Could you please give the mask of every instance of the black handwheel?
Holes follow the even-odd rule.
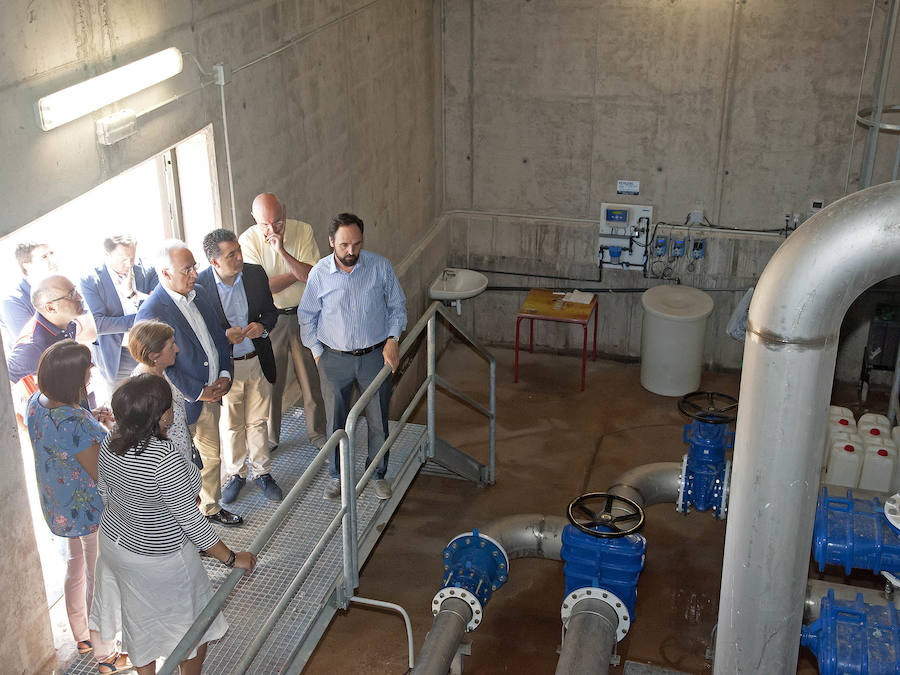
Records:
[[[586,493],[573,500],[569,505],[567,511],[568,519],[573,526],[589,535],[601,538],[615,538],[627,536],[640,530],[646,521],[644,511],[636,502],[624,497],[607,493]]]
[[[737,412],[738,400],[730,395],[716,392],[696,391],[685,395],[679,399],[678,406],[679,411],[691,418],[703,422],[713,424],[725,424],[735,421]]]

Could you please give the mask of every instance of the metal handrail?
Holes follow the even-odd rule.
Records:
[[[490,425],[488,481],[492,485],[495,475],[496,363],[489,351],[456,322],[453,315],[437,300],[423,314],[400,344],[399,355],[401,359],[410,351],[423,331],[427,330],[428,374],[404,410],[399,420],[358,482],[354,485],[355,432],[360,414],[392,371],[389,365],[385,365],[348,413],[344,429],[336,430],[319,452],[250,546],[251,552],[258,553],[267,543],[336,446],[340,447],[341,508],[277,604],[244,652],[233,672],[242,673],[250,666],[282,613],[307,576],[329,540],[335,533],[338,520],[343,523],[343,579],[338,597],[340,607],[346,610],[359,583],[359,574],[356,502],[384,455],[392,446],[423,396],[427,395],[428,417],[429,456],[433,456],[435,444],[434,409],[437,382],[487,417]],[[463,339],[488,361],[490,368],[490,405],[486,408],[452,387],[436,373],[436,315],[442,316]],[[244,574],[242,570],[234,570],[228,576],[170,655],[160,671],[160,675],[167,675],[176,672],[178,665],[196,645],[221,609],[230,593]]]
[[[341,478],[343,495],[349,491],[346,486],[351,485],[351,471],[344,468],[346,466],[352,467],[350,444],[343,430],[337,430],[323,446],[316,456],[285,497],[273,515],[254,539],[249,548],[252,553],[258,554],[284,520],[299,497],[313,480],[331,452],[339,443],[341,458]],[[160,670],[158,675],[171,675],[177,671],[179,665],[195,647],[220,611],[228,596],[243,576],[244,570],[234,569],[228,575],[171,653]],[[346,523],[355,530],[356,522]]]

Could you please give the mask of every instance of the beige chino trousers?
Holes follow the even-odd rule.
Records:
[[[213,515],[222,509],[218,502],[221,496],[220,455],[220,445],[219,422],[222,405],[217,402],[203,402],[203,407],[197,422],[189,427],[203,463],[203,467],[201,471],[200,510],[205,516]]]
[[[236,475],[246,478],[248,474],[247,464],[249,460],[251,478],[270,473],[270,458],[267,427],[273,388],[264,375],[258,357],[234,361],[234,376],[231,388],[222,400],[223,404],[220,425],[222,448],[223,473],[226,480],[231,476]]]

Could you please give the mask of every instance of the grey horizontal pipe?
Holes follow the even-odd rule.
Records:
[[[829,590],[834,590],[835,598],[839,600],[855,601],[858,593],[862,593],[864,603],[875,606],[896,606],[895,601],[888,601],[883,591],[878,589],[864,588],[838,583],[832,583],[815,579],[807,579],[807,592],[804,606],[803,619],[803,625],[809,625],[819,618],[822,598],[826,596]]]
[[[627,471],[618,478],[616,483],[607,490],[610,493],[630,499],[640,506],[645,507],[661,503],[676,503],[681,481],[681,464],[677,462],[661,462],[642,465]]]
[[[472,610],[468,603],[459,598],[448,598],[442,603],[431,628],[420,651],[419,657],[415,667],[412,671],[413,675],[445,675],[449,672],[451,663],[464,633],[466,626],[472,618]]]
[[[565,637],[555,673],[559,675],[603,675],[608,674],[611,656],[616,643],[616,633],[618,626],[618,618],[614,610],[606,603],[596,598],[587,598],[578,602],[573,608],[567,625]]]

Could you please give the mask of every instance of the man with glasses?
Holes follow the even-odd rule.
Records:
[[[22,273],[22,278],[10,294],[0,300],[0,324],[3,330],[4,344],[8,353],[27,323],[34,315],[35,309],[31,301],[31,283],[58,271],[53,250],[46,244],[34,242],[23,242],[18,244],[15,250],[16,261]]]
[[[256,224],[241,234],[239,241],[245,261],[262,267],[268,276],[270,289],[279,315],[275,328],[270,332],[276,367],[276,379],[273,387],[271,409],[268,422],[268,434],[270,445],[277,446],[280,441],[283,396],[289,372],[294,372],[302,393],[307,435],[311,443],[319,447],[324,444],[326,423],[324,405],[316,366],[311,351],[301,343],[297,318],[297,307],[305,289],[309,272],[320,256],[310,224],[286,218],[286,208],[273,193],[262,193],[254,199],[251,212]]]
[[[66,339],[74,339],[83,344],[91,344],[96,338],[96,329],[90,314],[86,314],[81,295],[70,280],[60,274],[42,278],[31,290],[30,300],[37,311],[23,329],[7,360],[10,381],[16,383],[26,378],[25,386],[29,394],[36,390],[33,381],[42,354],[51,344]]]
[[[222,398],[230,389],[233,371],[231,346],[213,308],[194,290],[197,273],[194,256],[182,241],[169,240],[164,243],[154,266],[160,282],[138,311],[135,320],[156,319],[172,327],[179,352],[174,364],[166,370],[166,375],[184,396],[187,422],[203,463],[201,474],[200,510],[210,521],[229,526],[240,525],[243,519],[221,507],[220,456],[219,422]]]

